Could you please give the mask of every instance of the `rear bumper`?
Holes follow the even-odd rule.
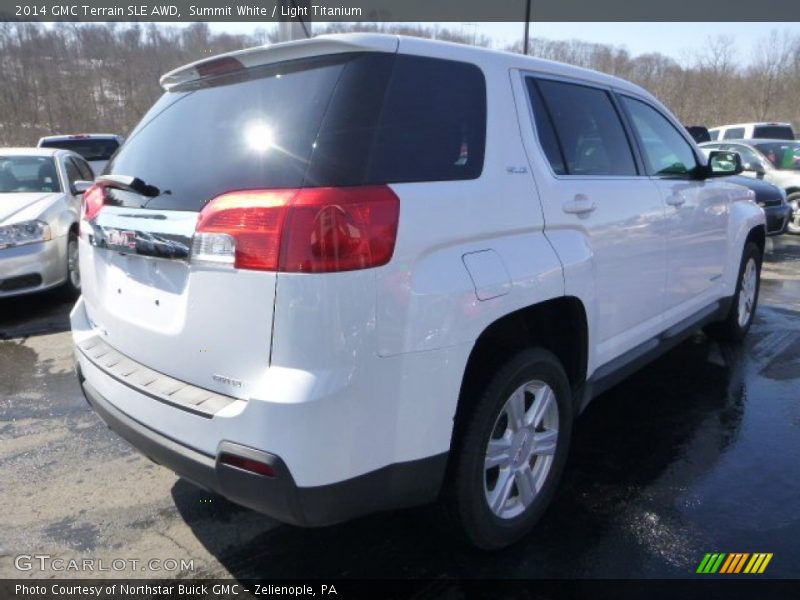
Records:
[[[792,213],[792,208],[786,204],[764,208],[766,219],[766,225],[767,235],[778,235],[785,232]]]
[[[283,460],[276,455],[229,441],[221,441],[215,456],[210,456],[183,445],[133,419],[115,407],[84,379],[78,366],[78,378],[86,400],[107,425],[146,456],[199,486],[217,493],[236,503],[265,514],[282,522],[304,526],[323,526],[343,521],[374,512],[423,504],[435,500],[443,478],[447,460],[447,453],[413,461],[395,464],[339,483],[313,487],[298,487]],[[219,458],[225,452],[268,464],[275,472],[275,477],[266,477],[220,462]]]

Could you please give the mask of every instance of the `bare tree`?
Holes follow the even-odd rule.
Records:
[[[251,35],[216,34],[203,22],[181,28],[155,24],[61,23],[48,27],[37,23],[1,22],[0,35],[0,145],[32,145],[41,135],[95,131],[128,133],[162,92],[157,78],[172,68],[213,54],[275,42],[275,31],[258,29]],[[532,55],[594,69],[628,79],[651,91],[673,110],[684,123],[713,125],[752,120],[788,121],[800,126],[800,107],[795,99],[800,95],[800,36],[772,31],[752,49],[739,47],[734,39],[724,36],[710,37],[700,51],[677,60],[655,53],[633,56],[624,47],[573,40],[561,42],[532,37],[528,48]],[[490,47],[492,40],[477,33],[476,28],[450,29],[435,25],[369,23],[355,24],[330,23],[316,33],[359,31],[408,35]],[[519,52],[522,46],[519,42],[506,49]]]

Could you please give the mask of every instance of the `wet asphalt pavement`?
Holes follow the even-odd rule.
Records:
[[[706,552],[774,552],[765,576],[800,578],[800,236],[768,241],[758,318],[744,346],[722,346],[699,334],[593,402],[576,424],[571,453],[560,493],[530,538],[503,552],[488,554],[467,548],[444,533],[436,509],[426,508],[376,515],[330,528],[308,530],[277,524],[263,516],[196,489],[140,456],[110,430],[87,408],[73,376],[67,306],[48,295],[0,301],[0,495],[4,499],[0,524],[0,577],[92,576],[88,573],[16,571],[13,558],[20,554],[48,554],[59,558],[145,559],[193,559],[193,571],[123,571],[116,574],[149,577],[329,578],[334,577],[474,577],[483,578],[600,577],[691,577]]]

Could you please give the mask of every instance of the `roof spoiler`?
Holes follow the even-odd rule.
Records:
[[[321,55],[363,51],[369,51],[393,53],[398,51],[399,40],[397,36],[366,34],[347,34],[343,35],[318,36],[314,38],[267,45],[230,52],[203,59],[175,69],[163,75],[158,82],[167,91],[178,85],[225,73],[278,62]]]

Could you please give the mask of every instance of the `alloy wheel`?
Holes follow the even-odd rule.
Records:
[[[487,444],[484,465],[484,494],[488,505],[493,514],[503,519],[510,519],[520,515],[531,505],[544,484],[550,471],[557,446],[559,415],[555,394],[551,387],[538,379],[526,383],[517,388],[506,401],[498,416]]]

